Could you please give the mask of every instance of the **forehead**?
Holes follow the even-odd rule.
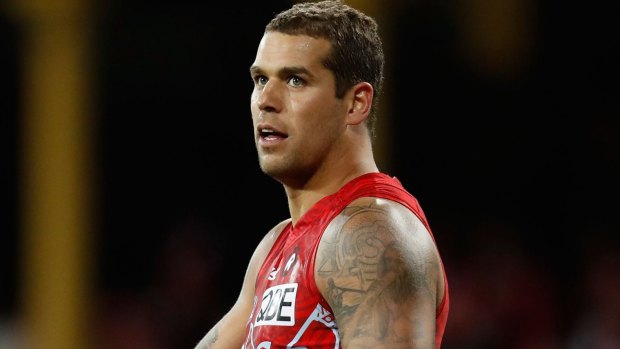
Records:
[[[290,35],[277,32],[266,32],[263,36],[259,44],[255,61],[253,65],[259,67],[264,70],[275,69],[291,66],[302,66],[309,70],[317,70],[324,69],[322,62],[329,52],[330,44],[328,40],[321,38],[315,38],[304,35]]]

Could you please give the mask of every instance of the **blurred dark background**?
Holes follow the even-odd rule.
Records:
[[[620,348],[620,229],[617,218],[620,170],[619,5],[615,1],[596,0],[585,3],[534,0],[394,1],[348,1],[376,16],[386,43],[386,85],[376,145],[378,161],[383,171],[396,176],[420,200],[435,235],[450,281],[452,305],[443,347],[447,349],[526,348]],[[237,298],[249,257],[262,235],[288,215],[285,193],[279,184],[260,173],[253,144],[249,107],[252,85],[248,72],[265,24],[275,13],[290,6],[291,1],[204,3],[183,1],[173,3],[107,0],[92,5],[78,28],[88,27],[90,90],[88,111],[90,216],[84,263],[87,268],[89,348],[191,348]],[[45,255],[29,258],[24,237],[28,219],[23,178],[28,176],[24,115],[31,109],[25,77],[29,62],[25,43],[36,27],[32,18],[44,18],[47,11],[26,17],[9,4],[0,15],[0,179],[0,347],[56,348],[29,338],[29,302],[28,264],[46,264]]]

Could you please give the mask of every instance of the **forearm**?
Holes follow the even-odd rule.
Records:
[[[239,314],[229,313],[210,329],[195,347],[195,349],[239,349],[242,345],[245,328],[243,318]]]
[[[196,349],[214,349],[219,336],[219,323],[214,326],[214,327],[210,329],[207,333],[200,341],[195,348]]]

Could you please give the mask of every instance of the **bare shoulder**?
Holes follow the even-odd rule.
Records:
[[[280,234],[284,229],[291,221],[290,217],[287,219],[283,220],[277,224],[271,229],[269,230],[261,242],[261,244],[263,244],[267,245],[271,247]]]
[[[424,347],[433,346],[436,309],[443,291],[442,269],[435,243],[425,226],[415,214],[401,204],[388,200],[376,198],[361,198],[352,203],[330,223],[322,237],[317,253],[315,268],[315,277],[318,288],[333,310],[341,333],[343,347],[371,347],[375,348]]]
[[[250,300],[254,290],[254,284],[259,270],[268,254],[279,236],[286,226],[290,223],[291,219],[290,218],[280,222],[267,232],[256,247],[250,259],[244,280],[244,285],[240,296],[244,296]]]
[[[261,264],[277,239],[286,226],[291,222],[290,217],[276,224],[273,228],[268,231],[259,243],[252,257],[252,264]]]

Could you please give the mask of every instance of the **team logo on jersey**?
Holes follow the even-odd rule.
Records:
[[[272,271],[270,272],[268,277],[266,278],[269,280],[275,280],[277,274],[279,270],[279,268],[272,267]]]
[[[298,285],[297,283],[291,283],[274,286],[264,291],[261,305],[256,318],[254,326],[268,325],[281,326],[293,326],[295,323],[295,304]]]
[[[295,247],[294,251],[293,252],[289,257],[285,266],[284,271],[284,275],[286,276],[289,272],[294,265],[295,267],[295,265],[297,261],[297,256],[299,248],[300,247]]]

